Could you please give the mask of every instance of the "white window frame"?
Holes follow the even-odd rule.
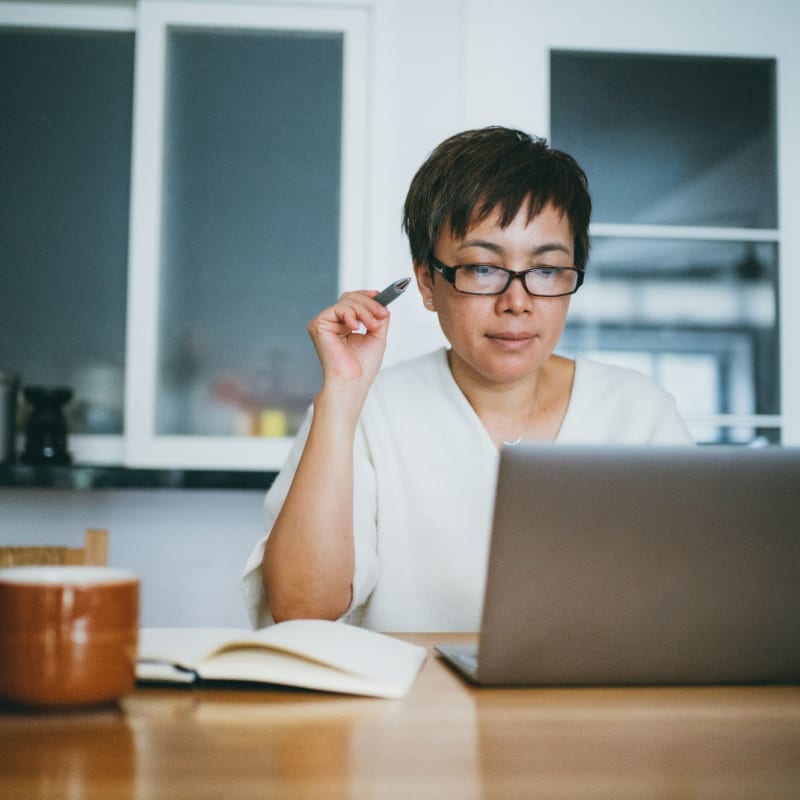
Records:
[[[684,226],[592,224],[593,235],[645,238],[690,238],[776,242],[779,255],[779,316],[781,408],[780,415],[758,415],[747,420],[768,427],[780,427],[783,445],[800,445],[800,319],[791,302],[800,299],[800,231],[795,221],[800,218],[800,154],[794,143],[800,134],[800,53],[795,37],[800,25],[800,7],[774,0],[758,4],[727,4],[721,6],[695,0],[679,0],[666,4],[652,0],[615,0],[595,5],[575,0],[563,0],[557,5],[541,0],[466,0],[465,82],[467,89],[467,120],[469,128],[489,124],[506,124],[550,136],[550,54],[554,50],[776,59],[778,205],[779,215],[777,229],[720,228]],[[692,425],[735,425],[741,422],[739,417],[699,416],[686,419]]]
[[[55,30],[62,29],[118,31],[134,31],[136,22],[136,14],[133,3],[108,5],[108,6],[88,3],[4,2],[0,5],[0,22],[1,26],[51,29]]]
[[[162,154],[164,131],[165,62],[168,33],[170,26],[217,29],[340,31],[344,36],[343,107],[339,281],[341,285],[362,285],[365,278],[366,163],[367,39],[367,14],[363,8],[308,5],[141,1],[137,27],[128,298],[124,464],[131,466],[269,470],[281,467],[293,441],[290,437],[169,436],[156,434],[156,414],[160,248],[162,216]]]

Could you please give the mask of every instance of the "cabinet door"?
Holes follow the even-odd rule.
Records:
[[[123,369],[124,365],[131,122],[134,55],[133,13],[121,8],[102,14],[79,13],[63,6],[41,14],[34,4],[0,7],[0,293],[0,369],[18,373],[24,386],[51,385],[69,387],[74,395],[66,408],[70,433],[69,449],[75,459],[117,460],[120,456],[123,425]]]
[[[778,331],[778,279],[775,84],[775,59],[743,57],[554,50],[550,55],[552,144],[573,154],[589,174],[593,197],[592,258],[584,290],[575,298],[562,342],[573,353],[581,353],[642,370],[670,390],[700,443],[778,443],[780,439],[780,353]]]
[[[306,331],[309,318],[336,299],[341,285],[357,285],[364,280],[360,232],[364,227],[365,23],[364,9],[142,2],[137,39],[128,343],[126,461],[136,465],[267,469],[279,467],[318,386],[318,364]]]

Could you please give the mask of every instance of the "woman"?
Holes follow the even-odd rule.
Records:
[[[451,136],[434,151],[413,179],[405,204],[404,227],[409,237],[417,284],[426,308],[437,315],[450,347],[380,371],[391,313],[374,300],[375,291],[347,292],[308,326],[322,367],[322,387],[291,454],[265,500],[268,536],[257,545],[246,568],[242,586],[255,626],[295,617],[341,618],[379,630],[478,630],[499,448],[524,440],[563,443],[687,444],[691,440],[671,397],[639,373],[554,355],[572,295],[581,286],[587,257],[591,203],[584,173],[571,157],[520,131],[492,127]]]

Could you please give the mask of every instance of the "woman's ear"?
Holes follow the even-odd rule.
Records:
[[[422,264],[414,262],[414,270],[417,282],[418,288],[423,299],[426,309],[430,310],[434,310],[433,289],[433,278],[431,270],[428,264]]]

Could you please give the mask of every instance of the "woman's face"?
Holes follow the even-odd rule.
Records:
[[[427,264],[415,266],[418,283],[427,308],[437,311],[441,327],[451,346],[451,367],[455,374],[486,384],[505,384],[523,381],[537,371],[553,353],[564,327],[570,296],[549,298],[529,296],[520,280],[513,280],[503,295],[477,296],[460,293],[438,272],[432,278]],[[499,227],[496,212],[471,228],[463,239],[456,239],[447,231],[440,236],[434,254],[438,260],[449,266],[472,264],[490,264],[518,272],[536,266],[574,266],[574,244],[568,218],[549,204],[528,223],[525,204],[514,219],[506,228]]]

